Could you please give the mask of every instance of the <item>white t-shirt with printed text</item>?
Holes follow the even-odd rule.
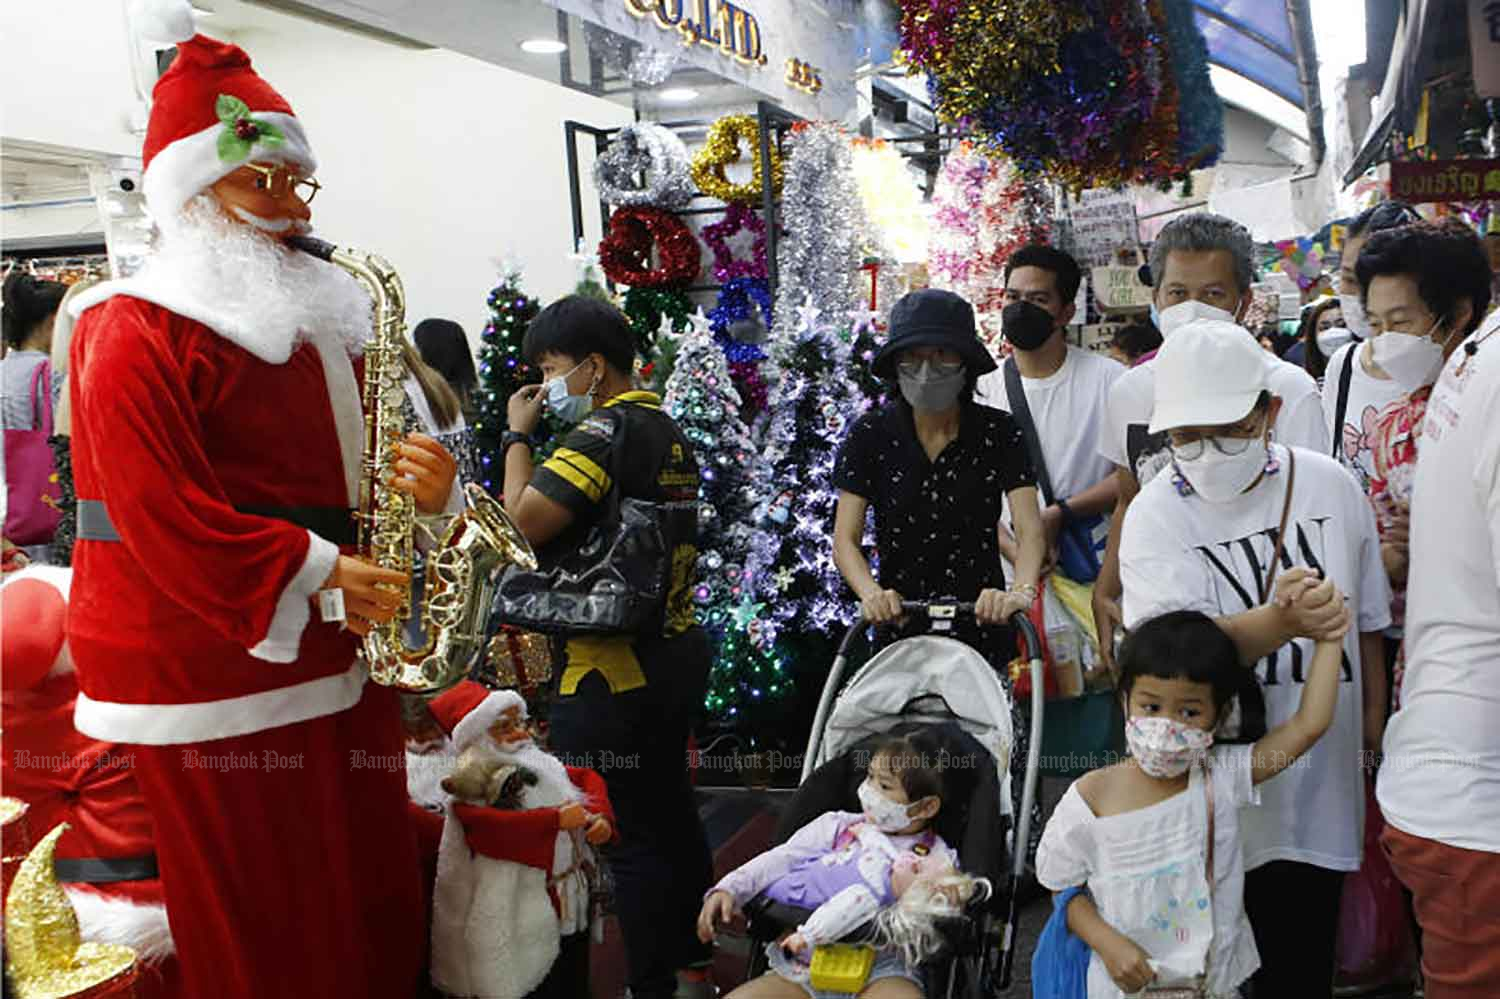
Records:
[[[1364,793],[1362,769],[1362,684],[1359,633],[1380,631],[1390,624],[1390,590],[1381,560],[1373,510],[1352,476],[1327,455],[1297,448],[1295,485],[1281,570],[1308,566],[1335,581],[1346,595],[1357,621],[1344,641],[1342,677],[1334,721],[1321,740],[1291,768],[1262,786],[1263,806],[1241,816],[1247,870],[1277,860],[1299,861],[1332,870],[1356,871],[1361,863]],[[1181,496],[1171,474],[1159,475],[1146,485],[1127,511],[1120,548],[1124,616],[1127,629],[1172,610],[1193,609],[1215,617],[1240,613],[1261,605],[1260,593],[1274,549],[1285,498],[1289,449],[1272,445],[1281,470],[1230,502],[1210,503],[1195,495]],[[1298,638],[1257,664],[1269,729],[1287,722],[1299,707],[1314,643]]]
[[[1335,427],[1338,393],[1345,360],[1350,351],[1361,351],[1364,343],[1352,343],[1337,350],[1329,360],[1322,392],[1322,406],[1325,425],[1329,429],[1330,451],[1336,442],[1338,460],[1353,472],[1363,488],[1368,491],[1369,481],[1375,471],[1372,448],[1376,418],[1389,406],[1405,397],[1406,393],[1394,380],[1377,378],[1365,370],[1360,356],[1356,354],[1350,373],[1349,393],[1342,427]]]
[[[1099,440],[1100,454],[1115,466],[1130,469],[1141,489],[1172,461],[1166,431],[1151,435],[1148,430],[1154,405],[1154,359],[1126,371],[1111,388]],[[1305,448],[1327,455],[1331,450],[1316,381],[1303,369],[1267,354],[1269,392],[1283,401],[1273,429],[1274,440],[1286,445]]]
[[[1500,853],[1500,336],[1469,355],[1461,347],[1449,357],[1426,409],[1413,490],[1406,614],[1406,668],[1401,709],[1392,716],[1385,735],[1377,797],[1388,822],[1405,833],[1464,849]],[[1498,311],[1470,339],[1471,344],[1500,330]]]

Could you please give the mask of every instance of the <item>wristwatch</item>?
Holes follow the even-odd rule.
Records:
[[[513,445],[524,444],[530,450],[534,450],[533,440],[529,435],[514,431],[506,431],[502,434],[501,443],[501,455],[505,455]]]
[[[1064,523],[1070,523],[1076,518],[1065,499],[1059,499],[1054,503],[1058,508]]]

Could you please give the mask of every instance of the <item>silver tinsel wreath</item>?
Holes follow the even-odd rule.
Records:
[[[607,203],[619,206],[648,205],[669,209],[683,208],[695,196],[696,188],[690,176],[687,150],[680,138],[663,126],[648,122],[638,122],[623,128],[595,162],[594,179],[601,198]],[[647,185],[642,188],[639,177],[644,172]]]
[[[585,32],[590,49],[601,57],[606,67],[622,75],[638,86],[654,87],[665,81],[682,61],[674,52],[649,47],[595,25],[586,23]]]

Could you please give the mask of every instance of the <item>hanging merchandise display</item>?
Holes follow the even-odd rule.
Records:
[[[1060,2],[901,0],[903,59],[911,70],[926,72],[939,118],[1002,150],[1026,173],[1046,173],[1071,188],[1140,182],[1164,185],[1216,160],[1222,140],[1222,107],[1207,86],[1205,43],[1192,20],[1190,0],[1064,0]]]
[[[665,330],[682,332],[695,308],[690,298],[680,288],[630,288],[624,295],[622,308],[636,337],[638,354],[643,358],[651,357],[659,334]]]
[[[740,278],[766,278],[768,271],[766,223],[753,208],[742,202],[731,202],[722,221],[705,226],[701,231],[702,241],[713,253],[712,271],[716,280],[723,283]],[[735,259],[727,243],[729,238],[742,231],[748,231],[754,235],[750,259]]]
[[[934,191],[928,262],[931,285],[958,293],[974,306],[980,334],[993,353],[1001,352],[1000,314],[1004,306],[1004,264],[1012,253],[1031,242],[1048,242],[1051,234],[1051,194],[1039,180],[1025,177],[1002,157],[985,157],[970,143],[962,143],[948,156]]]
[[[896,260],[903,262],[918,262],[926,259],[929,223],[922,204],[922,194],[906,162],[894,145],[883,140],[858,137],[853,140],[852,150],[853,166],[860,193],[868,219]]]
[[[764,277],[738,277],[727,281],[721,289],[715,307],[708,314],[712,329],[729,366],[729,370],[742,402],[745,421],[751,421],[766,408],[768,390],[759,365],[767,356],[762,345],[772,321],[772,300],[768,282]]]
[[[595,161],[594,180],[601,200],[611,205],[622,206],[645,205],[668,209],[678,209],[686,206],[695,196],[686,147],[677,135],[661,125],[648,122],[638,122],[622,128]]]
[[[503,488],[504,469],[501,440],[507,425],[507,408],[510,397],[520,387],[542,381],[539,372],[525,360],[522,348],[527,325],[540,311],[540,303],[522,290],[520,268],[507,266],[497,287],[490,292],[487,302],[491,317],[482,332],[478,363],[477,417],[475,423],[475,443],[479,457],[480,483],[492,495],[499,495]]]
[[[839,326],[866,300],[860,292],[859,268],[870,240],[852,162],[850,139],[836,124],[821,122],[797,125],[793,130],[781,211],[791,228],[778,245],[778,282],[771,352],[772,362],[781,366],[783,354],[797,349],[801,307],[814,303],[829,321]]]
[[[702,194],[728,202],[755,202],[763,197],[765,181],[765,171],[756,152],[759,148],[759,123],[755,117],[748,115],[735,115],[721,118],[710,127],[703,147],[692,160],[691,176]],[[742,159],[742,143],[752,151],[751,158],[757,163],[752,179],[746,183],[735,183],[728,180],[725,171],[727,166]],[[773,194],[778,196],[783,189],[784,169],[779,150],[774,142],[770,145],[768,166]]]
[[[653,87],[663,83],[682,62],[678,55],[671,51],[644,45],[589,22],[584,22],[584,29],[590,50],[599,55],[607,68],[621,74],[633,83],[643,87]]]
[[[701,261],[699,244],[695,236],[677,216],[661,208],[637,205],[619,209],[611,216],[609,230],[599,245],[599,260],[606,276],[616,283],[635,288],[660,288],[689,284],[698,276]],[[653,250],[658,265],[652,267]]]

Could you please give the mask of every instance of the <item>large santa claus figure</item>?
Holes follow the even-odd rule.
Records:
[[[161,239],[142,272],[79,297],[70,368],[74,467],[80,517],[68,636],[80,686],[74,724],[86,735],[132,745],[135,772],[155,822],[158,861],[187,994],[196,997],[411,996],[419,981],[425,939],[419,878],[402,772],[403,742],[396,692],[367,683],[355,656],[359,634],[395,615],[407,578],[350,557],[363,433],[359,353],[371,330],[371,301],[347,274],[280,241],[309,227],[314,157],[302,123],[239,48],[195,34],[187,0],[156,0],[136,7],[134,23],[147,38],[178,42],[176,59],[157,84],[143,152],[143,191]],[[413,434],[400,444],[396,485],[426,513],[442,511],[453,490],[454,462],[437,444]],[[346,622],[323,621],[312,605],[321,590],[341,591]]]
[[[130,749],[80,734],[72,723],[77,684],[65,636],[71,569],[53,566],[34,566],[5,574],[0,590],[0,707],[3,712],[5,751],[0,757],[0,785],[7,795],[27,803],[26,827],[37,836],[64,822],[69,826],[56,845],[54,871],[75,908],[83,941],[125,945],[136,951],[141,970],[135,985],[137,999],[163,999],[181,992],[154,847],[151,820],[134,775]]]
[[[467,684],[431,705],[440,724],[451,731],[457,769],[443,785],[454,798],[448,807],[439,855],[433,903],[432,982],[450,996],[520,999],[525,996],[568,997],[587,996],[591,882],[597,875],[595,848],[613,839],[614,827],[604,782],[592,769],[569,767],[537,746],[527,730],[525,701],[513,691],[487,692],[476,684]],[[493,789],[501,789],[502,801],[491,801]]]

